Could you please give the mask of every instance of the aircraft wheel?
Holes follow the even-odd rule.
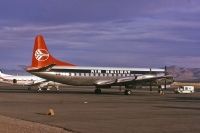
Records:
[[[132,91],[128,89],[126,90],[125,90],[124,94],[127,95],[131,95],[132,93]]]
[[[95,94],[101,94],[101,89],[97,88],[96,90],[95,88]]]

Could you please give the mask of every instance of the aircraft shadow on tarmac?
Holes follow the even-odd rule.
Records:
[[[8,88],[3,87],[5,88],[0,87],[0,93],[30,93],[47,94],[82,94],[89,95],[87,94],[96,95],[119,95],[123,96],[124,95],[124,91],[122,89],[122,91],[115,89],[106,90],[102,90],[102,94],[94,94],[94,89],[84,89],[80,90],[80,88],[76,89],[77,88],[73,89],[62,89],[59,91],[54,90],[46,91],[39,91],[36,89],[28,90],[24,88],[12,88],[6,87]],[[133,90],[133,94],[131,95],[139,96],[158,95],[157,91],[151,92],[147,90],[142,92]]]
[[[46,91],[30,90],[17,88],[17,89],[10,88],[8,89],[4,88],[0,88],[0,93],[31,93],[46,94],[87,94],[96,95],[100,95],[98,94],[94,94],[94,91],[91,89],[90,91],[86,90],[82,89],[84,90],[71,90],[71,89],[69,90],[65,89],[67,90],[62,90],[58,91],[54,90]],[[110,91],[108,91],[102,92],[102,95],[123,95],[123,92],[116,91],[114,92],[112,91],[108,92]]]

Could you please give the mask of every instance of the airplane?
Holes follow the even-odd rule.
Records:
[[[28,72],[39,77],[49,80],[64,84],[78,86],[95,86],[95,94],[101,94],[101,89],[106,88],[110,88],[113,86],[125,86],[124,95],[128,95],[132,94],[132,90],[138,85],[142,85],[149,84],[152,91],[152,85],[159,85],[157,86],[166,85],[173,83],[173,77],[166,72],[166,69],[154,68],[137,68],[103,67],[92,67],[78,66],[69,62],[60,61],[51,55],[47,47],[42,35],[37,35],[35,39],[35,43],[34,45],[32,57],[32,62],[31,66],[27,67],[26,70]]]
[[[32,75],[11,75],[3,73],[1,69],[0,72],[0,83],[2,83],[7,85],[11,85],[26,86],[28,87],[28,90],[31,90],[32,87],[37,87],[38,89],[38,91],[46,90],[50,90],[53,86],[54,88],[55,86],[56,90],[59,90],[59,83],[56,83],[52,81],[49,81],[45,79]]]

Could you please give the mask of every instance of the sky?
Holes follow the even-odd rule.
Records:
[[[0,0],[0,67],[11,69],[20,69],[20,66],[28,66],[31,64],[32,52],[35,36],[41,33],[45,38],[45,40],[51,54],[57,58],[63,60],[68,61],[74,64],[82,66],[94,66],[137,67],[159,67],[177,65],[175,66],[200,68],[200,0]]]

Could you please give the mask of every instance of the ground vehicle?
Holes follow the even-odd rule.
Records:
[[[173,91],[176,93],[194,93],[194,86],[181,86],[179,87]]]

